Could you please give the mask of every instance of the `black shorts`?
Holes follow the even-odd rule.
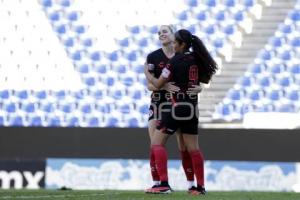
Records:
[[[164,133],[169,134],[174,134],[179,128],[181,131],[181,133],[196,135],[198,134],[198,109],[195,109],[196,105],[190,106],[180,105],[178,106],[171,106],[170,110],[171,109],[175,109],[170,112],[162,112],[161,117],[157,122],[157,126],[156,128]]]
[[[161,109],[163,108],[161,107],[166,107],[161,104],[165,103],[168,104],[167,101],[151,101],[151,103],[149,107],[149,114],[148,121],[155,119],[156,120],[160,118],[161,118],[161,112],[158,111]]]

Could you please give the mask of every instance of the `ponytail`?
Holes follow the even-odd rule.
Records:
[[[197,36],[193,35],[192,34],[191,45],[192,49],[195,56],[198,61],[200,66],[203,66],[203,70],[201,74],[200,73],[201,77],[200,81],[206,83],[208,83],[216,72],[218,68],[216,63],[203,43]]]
[[[178,42],[183,43],[183,41],[186,45],[186,51],[187,49],[192,48],[193,53],[197,61],[199,66],[201,66],[200,71],[200,82],[207,83],[211,80],[212,77],[216,72],[218,68],[216,63],[203,43],[200,39],[200,38],[196,36],[191,34],[188,30],[182,29],[175,33],[175,38]]]

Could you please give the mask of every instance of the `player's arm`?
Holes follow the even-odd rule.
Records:
[[[153,91],[157,91],[160,90],[153,85],[153,84],[148,81],[147,82],[147,86],[148,90]]]
[[[164,68],[159,78],[158,79],[153,76],[148,70],[145,70],[145,74],[148,81],[153,84],[153,86],[157,88],[157,89],[161,89],[164,85],[164,84],[168,82],[169,77],[171,73],[169,69],[165,68]]]

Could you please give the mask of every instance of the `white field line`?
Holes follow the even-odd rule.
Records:
[[[48,198],[50,199],[55,198],[61,198],[76,197],[80,198],[81,197],[91,197],[102,196],[105,194],[101,194],[97,193],[99,194],[88,194],[84,195],[76,194],[57,195],[56,194],[52,195],[33,195],[29,196],[31,195],[21,196],[4,196],[0,197],[0,199],[31,199]]]

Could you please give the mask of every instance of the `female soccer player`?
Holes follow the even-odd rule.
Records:
[[[155,189],[160,193],[166,193],[171,191],[168,181],[167,162],[167,153],[164,146],[170,136],[180,129],[183,137],[184,143],[189,153],[192,163],[197,182],[197,189],[192,191],[191,194],[196,195],[205,194],[204,179],[204,159],[199,147],[198,140],[198,112],[197,108],[198,100],[198,96],[187,92],[191,85],[197,85],[201,82],[208,83],[217,70],[217,64],[211,56],[202,42],[197,36],[193,35],[187,30],[181,29],[175,33],[175,38],[174,47],[176,54],[169,62],[162,72],[159,78],[157,78],[150,73],[145,71],[146,76],[148,80],[155,88],[162,88],[163,85],[168,82],[173,82],[180,90],[172,94],[168,106],[169,111],[163,112],[160,120],[159,120],[151,142],[151,148],[153,152],[157,169],[161,182],[161,184]]]
[[[175,54],[173,45],[174,37],[174,31],[171,25],[162,25],[158,31],[159,39],[163,47],[154,51],[147,56],[147,60],[146,63],[152,68],[149,70],[157,79],[161,74],[161,70],[165,67],[171,57],[172,58]],[[148,82],[148,89],[152,91],[151,100],[151,104],[149,110],[149,116],[148,129],[150,140],[151,142],[153,137],[156,126],[156,121],[160,112],[159,111],[161,105],[165,102],[167,102],[166,96],[168,92],[175,92],[179,90],[179,87],[175,86],[170,82],[163,85],[161,89],[158,89]],[[181,134],[176,134],[177,136],[178,147],[181,154],[183,168],[188,182],[188,186],[189,190],[195,189],[194,184],[194,175],[192,163],[190,156],[186,149],[183,142],[183,138]],[[145,191],[147,193],[155,193],[158,191],[154,189],[160,184],[159,176],[156,167],[154,156],[152,149],[150,151],[150,161],[151,173],[154,184],[153,186]],[[196,94],[201,91],[201,87],[198,85],[194,85],[189,91]]]

